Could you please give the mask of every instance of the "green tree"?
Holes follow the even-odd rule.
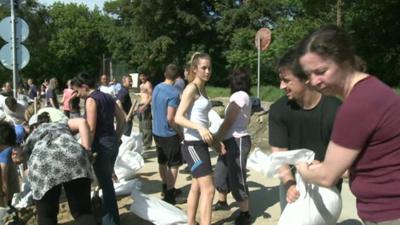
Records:
[[[73,76],[78,72],[84,70],[94,75],[99,75],[102,59],[102,55],[107,52],[107,46],[103,34],[100,29],[106,19],[98,10],[90,11],[85,5],[69,4],[63,4],[56,2],[49,9],[49,19],[48,24],[51,34],[48,45],[50,53],[55,55],[54,62],[56,66],[51,72],[52,76],[62,77],[64,80]]]
[[[126,61],[137,70],[148,72],[152,76],[159,75],[163,71],[166,64],[173,62],[179,65],[183,66],[194,51],[205,51],[212,55],[216,53],[213,49],[211,43],[214,38],[215,34],[211,28],[211,21],[209,16],[206,12],[201,1],[191,0],[159,0],[155,1],[135,0],[130,1],[124,0],[118,0],[105,3],[105,11],[115,18],[114,26],[110,27],[108,34],[109,48],[114,59]]]

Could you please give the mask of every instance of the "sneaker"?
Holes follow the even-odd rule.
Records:
[[[178,189],[174,188],[175,197],[176,196],[178,196],[182,194],[182,193],[181,189]]]
[[[228,206],[227,202],[218,201],[218,202],[213,205],[212,209],[213,211],[224,210],[229,210],[229,206]]]
[[[248,212],[242,213],[244,212],[240,212],[238,216],[235,219],[234,224],[237,225],[248,225],[252,223],[250,214]]]
[[[166,190],[165,195],[163,200],[168,203],[172,205],[175,205],[176,204],[175,197],[175,193],[174,189],[172,189],[167,191]]]
[[[162,187],[161,196],[164,197],[166,192],[167,192],[167,184],[162,184]]]

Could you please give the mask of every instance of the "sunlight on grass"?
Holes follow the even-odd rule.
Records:
[[[280,97],[284,95],[284,92],[282,91],[278,88],[274,86],[261,86],[260,89],[260,97],[262,101],[267,101],[272,102],[276,100]],[[228,88],[215,87],[211,86],[207,86],[207,93],[210,98],[223,97],[229,97],[230,95],[230,89]],[[251,88],[251,92],[252,96],[256,96],[257,94],[257,88],[258,87],[254,86]]]

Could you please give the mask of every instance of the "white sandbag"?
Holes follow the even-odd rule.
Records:
[[[119,151],[120,153],[126,150],[128,150],[136,152],[140,154],[144,153],[143,152],[143,145],[142,134],[140,133],[136,133],[132,132],[130,136],[123,135],[121,138],[122,143],[121,144],[119,148]]]
[[[123,196],[131,194],[132,190],[133,192],[134,186],[136,181],[135,180],[131,180],[125,181],[127,180],[121,180],[123,181],[116,182],[114,183],[114,187],[116,195],[117,196]]]
[[[119,152],[115,163],[114,170],[118,180],[127,180],[134,177],[139,170],[144,166],[144,161],[141,153],[143,150],[141,135],[132,134],[130,137],[125,136],[121,137],[122,143],[119,148]]]
[[[218,130],[223,121],[223,120],[215,110],[211,109],[208,114],[210,124],[209,131],[212,133],[216,133]]]
[[[283,165],[287,164],[291,165],[295,165],[299,162],[305,162],[309,164],[314,160],[315,154],[313,151],[306,149],[296,149],[298,150],[294,150],[278,152],[273,153],[270,155],[271,159],[270,163],[266,165],[267,176],[272,177],[278,178],[279,174],[278,172],[280,167]]]
[[[116,196],[125,196],[131,194],[131,193],[136,186],[138,181],[135,179],[131,180],[122,180],[113,183],[115,191]],[[102,189],[98,190],[98,195],[101,199],[103,196]],[[93,189],[91,192],[91,197],[92,199],[95,195],[95,191]]]
[[[12,200],[12,206],[18,209],[21,209],[26,208],[33,205],[33,198],[31,188],[28,182],[27,181],[26,177],[24,177],[23,180],[21,187],[21,192],[17,193],[14,194]]]
[[[336,187],[330,188],[326,188],[304,182],[299,174],[296,172],[296,187],[300,193],[300,198],[293,203],[287,204],[279,220],[278,225],[296,224],[301,225],[331,225],[336,224],[341,212],[342,206],[342,201],[340,196]],[[268,175],[276,177],[278,174],[278,170],[282,165],[287,164],[295,165],[300,162],[312,163],[315,154],[311,150],[303,149],[299,150],[289,150],[291,151],[273,153],[270,155],[271,161],[269,165],[265,165],[268,167]]]
[[[134,201],[129,210],[141,218],[148,221],[156,225],[182,225],[187,224],[187,217],[185,213],[181,210],[174,206],[158,198],[151,196],[146,195],[136,188],[132,192],[131,196]]]
[[[4,225],[5,223],[4,218],[5,220],[5,216],[6,218],[9,214],[8,212],[9,208],[0,207],[0,225]]]
[[[266,165],[270,165],[271,163],[271,157],[267,154],[263,152],[262,151],[260,148],[256,147],[254,151],[249,155],[247,162],[247,168],[250,169],[254,170],[261,173],[265,176],[267,176],[269,167]]]

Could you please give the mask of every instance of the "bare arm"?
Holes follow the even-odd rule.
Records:
[[[65,98],[65,94],[63,94],[63,96],[60,102],[58,102],[62,105],[64,102]]]
[[[96,103],[94,99],[90,97],[86,101],[86,106],[85,104],[86,112],[86,119],[89,126],[91,137],[93,138],[95,135],[97,119],[97,114]]]
[[[115,115],[117,124],[116,128],[116,132],[118,140],[120,140],[122,135],[124,131],[125,121],[126,115],[124,111],[116,104],[115,107]]]
[[[79,132],[81,140],[81,144],[85,149],[86,150],[90,150],[91,148],[92,138],[91,140],[90,132],[88,124],[85,119],[79,118],[75,118],[77,119],[72,119],[68,120],[68,125],[71,131],[75,133],[75,132]]]
[[[289,204],[295,201],[299,198],[300,194],[298,190],[296,188],[296,184],[295,179],[291,171],[291,169],[289,165],[283,165],[279,170],[279,177],[282,183],[286,189],[287,191],[286,196],[286,200]],[[279,152],[288,151],[288,149],[286,148],[277,147],[271,146],[271,149],[272,153]]]
[[[128,122],[131,118],[133,113],[135,110],[137,103],[137,102],[135,99],[134,102],[131,107],[126,117],[126,121]]]
[[[344,173],[353,163],[356,159],[361,150],[347,148],[336,144],[330,140],[327,150],[324,161],[319,164],[310,166],[305,163],[300,163],[296,166],[298,171],[306,182],[313,183],[320,186],[327,187],[331,187],[335,185]]]
[[[151,104],[152,98],[152,92],[153,90],[152,85],[148,80],[145,85],[148,96],[147,101],[144,103],[147,107],[147,105]]]
[[[8,165],[6,164],[1,163],[0,165],[1,171],[1,175],[2,185],[3,199],[4,203],[7,204],[8,200],[8,169]]]
[[[216,141],[221,141],[223,138],[225,134],[234,123],[241,109],[235,102],[231,102],[228,106],[226,112],[225,117],[215,136]]]
[[[72,105],[71,105],[73,100],[78,97],[77,94],[78,94],[75,90],[72,94],[70,100],[69,98],[69,103],[68,103],[71,110],[72,110]]]
[[[117,104],[119,108],[120,107],[122,110],[123,108],[123,106],[121,101],[120,100],[116,100],[116,106]]]
[[[173,107],[168,107],[167,110],[167,121],[170,127],[174,129],[175,131],[179,136],[180,137],[182,137],[182,131],[180,127],[175,121],[175,117],[177,109]]]
[[[204,127],[187,119],[185,115],[189,108],[193,103],[195,99],[196,93],[197,92],[196,88],[193,84],[189,84],[185,89],[182,95],[182,98],[177,110],[175,117],[175,122],[179,125],[186,128],[193,129],[197,130],[202,138],[202,140],[210,146],[212,145],[213,139],[212,135],[207,128]]]
[[[293,176],[289,165],[283,165],[279,170],[279,177],[283,184],[285,184],[288,182],[294,182],[295,180]],[[277,147],[271,146],[271,149],[272,153],[279,152],[289,151],[287,150],[289,149],[285,148]]]

